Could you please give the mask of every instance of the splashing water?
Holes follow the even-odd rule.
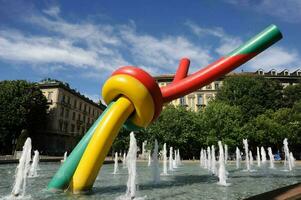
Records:
[[[153,179],[154,183],[159,183],[160,181],[160,172],[158,158],[158,144],[157,140],[155,140],[155,144],[154,151],[152,155],[152,161],[153,159],[152,165]]]
[[[29,171],[29,177],[37,177],[38,175],[37,173],[39,161],[39,153],[36,149],[34,152],[34,154],[33,161],[31,167]]]
[[[128,167],[126,165],[126,153],[123,154],[123,158],[122,162],[123,168],[124,168]]]
[[[225,164],[227,164],[228,158],[228,145],[226,144],[224,144],[225,154]]]
[[[118,154],[119,153],[115,152],[114,165],[114,170],[113,174],[117,174],[119,170],[118,167]]]
[[[250,165],[253,165],[254,164],[253,160],[255,160],[253,158],[252,151],[249,151],[250,163]]]
[[[261,147],[261,155],[262,163],[264,164],[266,162],[267,158],[266,157],[266,153],[264,147]]]
[[[270,161],[270,168],[274,169],[275,168],[274,165],[274,154],[273,156],[271,147],[268,147],[268,153]]]
[[[25,196],[26,188],[26,180],[30,165],[31,155],[31,147],[32,149],[31,143],[31,139],[29,138],[27,138],[23,147],[22,155],[21,156],[19,160],[19,164],[17,167],[15,177],[15,181],[12,192],[12,195],[17,196],[21,195],[23,197]]]
[[[261,160],[260,156],[259,147],[257,147],[257,156],[256,160],[257,158],[257,164],[259,168],[261,165]]]
[[[247,139],[243,139],[243,141],[245,152],[245,158],[247,170],[250,171],[250,165],[249,158],[248,143]]]
[[[166,143],[164,143],[163,148],[163,170],[162,175],[168,175],[167,170],[167,154]]]
[[[224,186],[228,186],[229,184],[228,185],[226,181],[227,177],[226,175],[227,173],[225,168],[224,153],[223,146],[221,142],[222,141],[218,141],[219,151],[219,169],[218,176],[219,180],[218,184]]]
[[[152,166],[151,165],[151,154],[152,153],[148,152],[148,167]]]
[[[211,166],[211,151],[210,147],[207,147],[207,159],[208,159],[207,163],[208,171],[212,171]]]
[[[236,147],[236,169],[239,169],[240,167],[241,155],[240,151],[238,147]]]
[[[172,171],[173,171],[173,147],[170,147],[169,161],[169,170]]]
[[[286,137],[283,142],[284,146],[285,157],[285,161],[284,163],[285,167],[288,167],[288,170],[291,171],[292,169],[292,164],[289,153],[288,142]]]
[[[213,170],[211,170],[213,174],[217,175],[216,159],[215,152],[215,147],[216,146],[212,145],[211,150],[211,169]]]

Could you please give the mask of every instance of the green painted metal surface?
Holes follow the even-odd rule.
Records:
[[[113,101],[104,111],[98,118],[84,136],[76,146],[66,160],[61,166],[48,185],[48,189],[53,190],[62,190],[67,189],[75,171],[79,163],[86,148],[96,129],[102,118],[114,103]]]
[[[255,36],[248,41],[244,44],[233,51],[224,57],[234,56],[244,54],[249,54],[253,53],[257,54],[263,51],[271,45],[282,38],[282,35],[280,31],[277,27],[276,25],[270,25],[260,33]]]

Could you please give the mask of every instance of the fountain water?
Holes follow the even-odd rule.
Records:
[[[130,145],[127,156],[128,177],[127,185],[127,189],[126,194],[116,199],[123,200],[129,200],[136,199],[136,169],[137,151],[137,145],[135,137],[133,132],[131,132],[130,135]]]
[[[290,161],[293,169],[294,166],[295,168],[295,159],[291,151],[290,153]]]
[[[153,179],[154,183],[159,183],[160,181],[160,172],[158,158],[158,144],[157,140],[155,140],[155,144],[154,151],[152,155],[152,161],[153,159],[152,165]]]
[[[250,171],[250,165],[249,158],[248,143],[247,139],[243,139],[243,141],[245,152],[245,158],[247,170]]]
[[[179,167],[182,163],[181,162],[180,152],[178,148],[177,153],[177,164]]]
[[[66,158],[67,160],[67,151],[64,153],[63,160],[61,160],[62,163],[65,162]]]
[[[261,165],[261,160],[259,151],[259,147],[257,147],[257,156],[256,160],[257,158],[257,164],[259,168]]]
[[[226,182],[227,177],[226,175],[227,173],[225,168],[224,153],[223,146],[221,142],[222,141],[218,141],[219,151],[219,169],[218,176],[219,180],[218,184],[220,185],[227,186],[228,184]]]
[[[286,168],[288,165],[288,170],[291,171],[292,169],[292,164],[291,159],[289,153],[290,155],[289,151],[287,138],[285,138],[283,142],[284,146],[285,157],[285,161],[284,164]]]
[[[143,140],[142,147],[142,154],[141,155],[142,159],[143,159],[147,158],[145,157],[146,153],[146,148],[145,148],[147,144],[147,143],[146,139],[144,142]]]
[[[169,158],[169,170],[172,171],[173,171],[173,147],[170,147]]]
[[[177,164],[177,152],[178,151],[174,150],[174,155],[173,164],[173,168],[177,168],[178,167]]]
[[[267,159],[266,158],[266,153],[264,147],[261,147],[261,155],[262,163],[264,164],[265,163]]]
[[[225,154],[225,164],[227,164],[228,158],[228,145],[226,144],[224,144]]]
[[[16,170],[15,181],[12,192],[12,195],[17,196],[22,195],[20,196],[25,196],[26,184],[26,179],[29,171],[31,156],[31,147],[32,149],[31,143],[31,139],[29,138],[27,138],[23,147],[22,155],[21,156],[19,160],[19,165],[18,165]]]
[[[211,170],[213,174],[217,175],[216,160],[215,151],[215,147],[216,146],[212,145],[211,150],[211,169],[213,170]]]
[[[252,151],[249,151],[250,163],[250,165],[253,165],[254,164],[253,159]]]
[[[207,165],[208,171],[212,171],[211,166],[211,151],[210,147],[207,147]]]
[[[148,155],[148,167],[152,166],[151,165],[151,154],[149,150]]]
[[[114,170],[113,174],[117,174],[119,170],[118,169],[118,154],[119,153],[115,152],[114,165]]]
[[[273,156],[271,147],[268,147],[268,153],[270,161],[270,168],[274,169],[275,168],[274,165],[274,154]]]
[[[126,168],[126,153],[123,154],[123,158],[122,162],[123,168]]]
[[[29,177],[37,177],[37,172],[39,160],[39,152],[36,150],[35,149],[34,154],[33,161],[31,167],[29,171]]]
[[[239,169],[240,167],[241,155],[240,151],[238,147],[236,147],[236,168]]]
[[[201,149],[200,154],[200,167],[204,167],[204,160],[203,149]]]
[[[162,175],[168,175],[167,170],[167,154],[166,143],[164,143],[163,148],[163,170]]]

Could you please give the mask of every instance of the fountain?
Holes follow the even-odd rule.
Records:
[[[250,163],[251,166],[254,164],[253,159],[252,151],[249,151]]]
[[[142,147],[142,154],[141,155],[142,159],[145,159],[146,150],[145,149],[147,148],[145,148],[147,144],[147,143],[146,139],[144,142],[143,140]]]
[[[154,150],[152,156],[152,160],[153,160],[152,164],[153,180],[154,183],[159,183],[160,181],[160,172],[158,158],[158,143],[156,139],[155,141],[155,145]]]
[[[248,171],[250,171],[250,167],[249,156],[248,147],[248,143],[247,139],[243,139],[243,141],[245,152],[245,159],[247,170]]]
[[[114,172],[113,173],[114,175],[118,173],[119,169],[118,171],[118,154],[119,153],[115,152],[114,165]]]
[[[126,165],[126,153],[124,151],[122,163],[123,167],[124,168],[128,167]]]
[[[136,169],[137,151],[137,145],[134,133],[132,131],[130,134],[130,144],[127,156],[128,177],[127,183],[127,187],[126,194],[118,197],[117,199],[120,200],[128,200],[137,199],[136,196]]]
[[[261,160],[260,156],[259,147],[257,147],[257,156],[256,160],[257,158],[257,164],[259,168],[261,165]]]
[[[219,167],[218,176],[219,180],[218,184],[224,186],[228,186],[229,184],[228,185],[226,181],[227,177],[226,175],[227,173],[225,168],[224,153],[223,146],[221,142],[222,141],[218,141],[219,151]]]
[[[227,164],[228,158],[228,145],[226,144],[224,144],[225,154],[225,164]]]
[[[173,167],[174,169],[178,167],[177,164],[178,160],[177,162],[177,152],[178,151],[174,150],[174,156],[173,163]]]
[[[240,167],[241,155],[240,151],[238,147],[236,147],[236,169],[239,169]]]
[[[67,157],[67,151],[64,153],[63,160],[61,160],[62,163],[66,161]]]
[[[264,164],[265,163],[267,159],[266,158],[266,153],[264,147],[261,147],[261,155],[262,163]]]
[[[151,165],[151,154],[149,150],[148,152],[148,167],[152,166]]]
[[[182,164],[181,161],[180,152],[178,148],[177,153],[177,166],[180,166]]]
[[[211,169],[213,170],[211,170],[213,174],[217,175],[218,171],[217,173],[216,163],[215,148],[214,144],[213,146],[212,144],[211,151]]]
[[[12,193],[13,196],[17,196],[21,195],[23,197],[25,196],[26,188],[26,181],[29,170],[31,157],[31,147],[32,149],[31,143],[31,139],[29,138],[27,138],[23,147],[23,150],[21,156],[19,160],[19,164],[17,167],[15,176],[15,180],[13,188]]]
[[[172,171],[173,171],[173,147],[170,147],[169,156],[169,170]]]
[[[33,161],[31,165],[31,168],[30,168],[28,176],[31,177],[35,177],[39,176],[37,174],[39,159],[39,153],[36,149],[34,152],[34,154]]]
[[[285,160],[284,163],[285,167],[288,167],[288,170],[291,171],[292,169],[292,164],[291,159],[289,153],[290,155],[289,151],[287,138],[286,137],[283,141],[284,147],[285,156]]]
[[[207,147],[207,165],[208,171],[212,171],[211,166],[211,151],[210,147]]]
[[[268,153],[270,161],[270,168],[272,169],[276,168],[274,166],[274,154],[273,156],[271,147],[268,147]]]
[[[294,166],[295,168],[295,159],[291,151],[290,153],[290,161],[293,169]]]
[[[163,171],[161,175],[165,175],[164,176],[168,175],[167,170],[167,154],[166,143],[164,143],[163,148]]]

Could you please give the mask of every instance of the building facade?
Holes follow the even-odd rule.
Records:
[[[301,68],[291,73],[286,69],[278,73],[275,69],[273,69],[265,73],[263,69],[260,69],[255,72],[230,73],[224,76],[205,86],[196,91],[178,99],[172,101],[171,104],[175,106],[179,106],[180,105],[185,106],[189,109],[196,111],[200,110],[206,107],[210,101],[215,97],[218,90],[223,84],[223,79],[229,76],[242,75],[242,74],[246,75],[255,76],[263,76],[266,78],[276,80],[280,82],[284,87],[296,84],[301,83]],[[175,74],[169,74],[167,75],[156,76],[155,78],[160,87],[164,87],[172,82]]]
[[[53,80],[46,80],[37,84],[46,98],[49,106],[47,111],[48,115],[47,123],[44,130],[42,130],[43,134],[41,134],[44,138],[39,138],[40,144],[48,144],[47,147],[40,147],[40,149],[43,149],[45,153],[50,154],[56,154],[60,155],[62,153],[66,150],[70,152],[80,139],[87,131],[102,112],[103,107],[97,104],[83,95],[73,89],[70,88],[68,84]]]

